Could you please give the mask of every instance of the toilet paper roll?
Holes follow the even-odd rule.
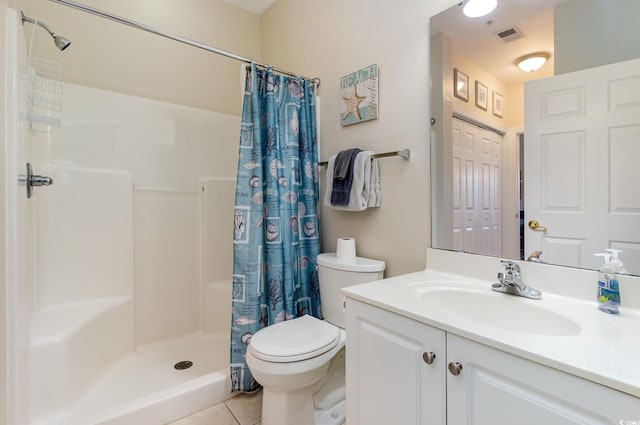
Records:
[[[336,257],[342,259],[348,260],[352,260],[356,258],[355,239],[351,238],[338,238],[337,240],[336,253]]]

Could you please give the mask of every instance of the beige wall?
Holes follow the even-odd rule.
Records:
[[[518,129],[524,128],[524,86],[524,83],[514,84],[507,87],[507,96],[509,100],[509,106],[508,104],[509,113],[507,123],[506,121],[507,127]]]
[[[336,238],[346,236],[356,237],[358,255],[387,261],[387,277],[425,268],[426,248],[430,245],[429,156],[429,17],[455,4],[453,0],[407,0],[396,2],[379,0],[321,1],[297,0],[277,0],[262,17],[261,46],[263,61],[322,79],[319,94],[322,98],[320,159],[324,160],[343,149],[355,146],[380,152],[411,148],[413,158],[408,163],[398,158],[380,159],[382,207],[361,212],[345,212],[323,208],[322,235],[323,251],[334,251]],[[379,65],[379,119],[342,128],[339,119],[339,77],[374,63]]]
[[[444,88],[452,94],[450,95],[453,105],[458,108],[468,112],[473,118],[481,120],[487,123],[492,122],[501,127],[506,127],[511,118],[511,111],[512,103],[509,98],[508,87],[503,81],[498,79],[476,63],[461,55],[455,49],[452,53],[452,66],[464,72],[469,78],[469,94],[467,102],[453,96],[453,83]],[[487,110],[485,111],[475,106],[475,84],[476,80],[480,82],[488,88]],[[502,95],[504,104],[503,109],[503,117],[500,118],[493,115],[492,104],[492,93],[494,91]]]
[[[38,30],[38,55],[63,64],[64,80],[78,84],[225,113],[241,115],[240,62],[135,29],[49,1],[39,0],[21,0],[27,16],[42,19],[56,31],[73,42],[63,53],[57,50],[44,30]],[[260,18],[220,0],[83,0],[84,4],[184,37],[250,58],[260,59]],[[32,25],[27,24],[24,29],[28,37],[31,33]]]
[[[446,100],[451,102],[455,109],[474,119],[487,123],[492,123],[496,128],[503,129],[524,127],[524,84],[520,83],[509,85],[502,81],[473,61],[462,55],[451,47],[451,42],[447,35],[439,33],[432,42],[438,44],[439,52],[435,57],[432,53],[432,60],[442,63],[443,95]],[[467,102],[455,97],[453,93],[453,68],[457,68],[466,74],[469,78],[469,96]],[[488,88],[487,111],[475,106],[476,87],[477,80]],[[493,116],[492,101],[492,91],[502,94],[504,103],[503,118]]]

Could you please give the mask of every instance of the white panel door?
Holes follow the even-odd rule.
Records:
[[[452,198],[453,222],[453,250],[498,256],[502,255],[502,202],[500,194],[502,189],[502,136],[454,118],[452,125],[453,194]]]
[[[452,238],[453,244],[452,249],[459,251],[465,251],[469,249],[464,247],[464,202],[463,197],[465,197],[466,191],[464,186],[465,182],[464,173],[464,159],[462,149],[463,127],[462,122],[454,119],[452,131],[452,231]]]
[[[640,274],[640,158],[640,60],[633,60],[525,83],[525,226],[533,219],[548,231],[525,229],[525,256],[536,250],[543,251],[543,260],[549,263],[598,269],[602,260],[592,255],[607,248],[617,248],[625,250],[621,257],[630,273]]]

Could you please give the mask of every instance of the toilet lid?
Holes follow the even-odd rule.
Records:
[[[339,331],[337,327],[326,322],[308,315],[278,323],[260,330],[251,338],[249,350],[258,359],[274,362],[291,362],[305,360],[323,354],[336,346],[339,341]]]

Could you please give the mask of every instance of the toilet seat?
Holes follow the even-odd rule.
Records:
[[[340,338],[340,333],[338,327],[309,315],[305,315],[298,318],[278,323],[262,329],[252,337],[248,348],[252,355],[261,360],[278,363],[296,362],[309,359],[320,355],[336,347]]]

